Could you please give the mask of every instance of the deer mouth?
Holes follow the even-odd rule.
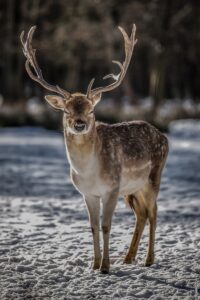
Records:
[[[86,131],[87,129],[87,125],[84,121],[80,120],[77,120],[75,124],[74,123],[74,128],[76,132],[81,133]]]

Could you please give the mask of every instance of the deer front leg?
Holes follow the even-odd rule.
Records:
[[[101,265],[101,269],[100,267],[101,273],[105,274],[109,273],[110,262],[109,259],[109,239],[111,227],[111,223],[114,210],[116,206],[118,194],[118,191],[115,191],[108,196],[104,198],[102,198],[103,207],[102,222],[103,242],[103,255]]]
[[[93,237],[93,243],[94,257],[93,270],[99,269],[100,268],[101,260],[101,255],[99,237],[99,229],[100,209],[100,199],[97,197],[85,197],[85,201],[87,206],[88,212],[91,228],[92,233]]]

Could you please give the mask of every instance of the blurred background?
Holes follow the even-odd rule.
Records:
[[[44,101],[44,96],[47,92],[38,84],[30,79],[24,68],[25,58],[22,52],[19,36],[22,30],[28,31],[32,25],[37,25],[33,43],[37,51],[37,57],[45,79],[52,84],[57,84],[71,92],[86,92],[88,84],[92,77],[96,77],[95,86],[106,84],[102,79],[107,73],[118,72],[118,68],[110,61],[115,60],[124,61],[124,48],[122,36],[117,29],[118,25],[122,26],[127,32],[131,32],[132,24],[136,23],[138,41],[126,76],[121,86],[113,92],[103,95],[103,99],[96,109],[97,119],[104,121],[111,122],[134,119],[145,119],[166,131],[171,120],[186,118],[200,118],[200,87],[199,83],[200,73],[200,4],[198,0],[165,0],[161,1],[155,0],[111,0],[107,1],[99,0],[50,0],[46,1],[38,0],[0,0],[0,38],[1,42],[0,57],[0,126],[14,126],[35,125],[54,129],[61,128],[61,114],[52,110]]]

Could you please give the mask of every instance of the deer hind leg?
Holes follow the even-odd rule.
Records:
[[[145,262],[145,266],[149,266],[153,264],[154,262],[154,251],[155,237],[157,213],[157,206],[156,201],[157,193],[153,187],[152,184],[148,183],[145,187],[142,192],[145,205],[147,213],[147,217],[149,222],[149,234],[148,247],[147,254]]]
[[[156,225],[157,211],[157,207],[156,202],[152,208],[148,210],[149,228],[149,238],[148,247],[147,256],[145,262],[145,266],[149,266],[153,264],[154,262],[154,251],[155,237]]]
[[[131,264],[135,259],[137,252],[140,240],[147,220],[147,212],[144,201],[143,196],[141,192],[136,193],[138,194],[132,195],[128,195],[125,200],[129,205],[134,212],[136,216],[136,223],[134,232],[130,246],[128,251],[124,260],[124,263]]]
[[[156,199],[159,191],[160,185],[161,173],[163,168],[164,162],[163,164],[159,166],[155,166],[152,170],[150,174],[149,181],[148,183],[143,190],[145,205],[147,209],[149,224],[149,238],[147,256],[145,261],[145,265],[148,266],[152,265],[154,262],[154,254],[155,234],[156,229],[157,213],[157,208]]]
[[[165,158],[162,164],[155,166],[151,171],[149,178],[149,182],[145,185],[143,189],[133,195],[129,195],[124,199],[129,205],[134,212],[136,216],[136,224],[132,240],[127,254],[124,260],[124,263],[130,263],[134,260],[137,253],[138,248],[140,239],[142,235],[145,225],[147,218],[149,221],[149,238],[147,256],[145,261],[145,265],[148,266],[152,265],[154,262],[154,250],[155,236],[157,213],[157,208],[156,199],[159,191],[160,185],[161,174],[165,163]]]

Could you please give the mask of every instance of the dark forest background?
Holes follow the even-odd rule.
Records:
[[[187,117],[200,117],[200,87],[199,83],[200,73],[200,2],[196,0],[165,0],[161,1],[155,0],[123,0],[111,0],[107,1],[99,0],[28,0],[0,0],[0,44],[0,126],[37,124],[54,128],[59,114],[50,111],[43,98],[46,91],[30,79],[25,70],[24,65],[25,59],[23,55],[19,38],[22,30],[28,31],[32,25],[38,25],[34,37],[34,46],[37,50],[37,57],[45,78],[49,83],[57,84],[71,92],[79,91],[85,92],[92,77],[96,77],[95,86],[105,84],[102,79],[104,75],[119,70],[110,62],[114,59],[122,61],[124,57],[123,41],[120,32],[116,29],[119,24],[130,34],[133,22],[137,27],[137,35],[138,40],[129,69],[122,85],[116,90],[109,94],[104,95],[104,100],[97,110],[97,114],[103,119],[116,120],[131,118],[144,118],[165,127],[171,119]]]

